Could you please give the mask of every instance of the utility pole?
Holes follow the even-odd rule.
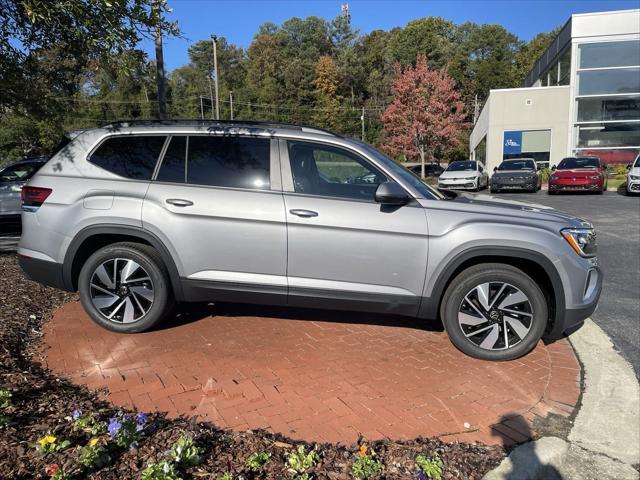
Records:
[[[156,79],[158,95],[158,103],[159,109],[158,113],[160,121],[166,119],[166,106],[165,83],[165,77],[163,53],[161,18],[160,2],[159,0],[154,3],[154,9],[156,14],[155,37],[156,74]]]
[[[473,122],[474,126],[476,124],[479,113],[479,105],[478,100],[478,96],[476,93],[475,97],[474,106],[474,111]]]
[[[211,119],[215,119],[214,114],[213,95],[212,87],[211,76],[209,75],[207,76],[209,87],[210,98],[211,112]]]
[[[201,115],[201,119],[204,120],[203,100],[203,99],[201,95],[199,96],[200,102],[200,107]]]
[[[232,120],[234,119],[233,102],[233,93],[230,89],[229,93],[230,101],[230,120]]]
[[[216,114],[215,119],[219,121],[219,105],[218,88],[219,88],[218,84],[218,80],[219,74],[218,76],[217,57],[217,35],[211,35],[213,46],[214,61],[215,81],[215,104]]]
[[[360,118],[361,120],[361,127],[362,131],[361,135],[361,139],[364,143],[365,139],[365,108],[363,105],[362,109],[362,113]]]

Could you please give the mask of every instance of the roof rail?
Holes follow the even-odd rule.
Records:
[[[339,137],[336,133],[322,128],[300,124],[294,124],[277,122],[242,120],[214,120],[192,119],[172,119],[168,120],[150,119],[136,119],[132,120],[123,120],[107,123],[104,127],[142,126],[149,125],[183,125],[187,126],[196,125],[218,125],[228,127],[238,126],[239,127],[255,127],[267,129],[268,128],[284,128],[292,130],[304,131],[329,135]]]

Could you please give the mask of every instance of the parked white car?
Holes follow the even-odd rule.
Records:
[[[628,169],[629,169],[627,176],[627,194],[640,193],[640,153],[633,163],[629,165]]]
[[[450,163],[446,170],[440,175],[438,183],[438,188],[443,189],[452,189],[473,190],[477,191],[488,186],[489,181],[489,177],[484,167],[480,162],[470,160],[466,161],[457,161]]]

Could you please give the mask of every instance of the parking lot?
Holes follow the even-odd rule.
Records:
[[[606,192],[602,195],[583,195],[579,194],[550,196],[544,190],[535,194],[525,193],[498,194],[502,198],[535,202],[562,210],[591,221],[596,227],[598,234],[600,263],[605,275],[604,288],[597,311],[593,314],[593,319],[605,330],[621,353],[633,366],[637,376],[640,370],[640,301],[637,296],[640,291],[640,256],[637,248],[640,243],[640,197],[629,197],[613,192]],[[19,226],[14,225],[3,225],[0,234],[0,251],[14,251],[19,237]]]

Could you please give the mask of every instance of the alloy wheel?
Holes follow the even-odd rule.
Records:
[[[466,294],[460,305],[458,313],[458,323],[463,333],[468,340],[480,348],[488,350],[506,350],[518,344],[527,336],[532,326],[534,313],[529,299],[521,290],[510,284],[502,282],[487,282],[476,286]]]
[[[141,319],[149,310],[153,304],[155,295],[152,279],[142,266],[133,260],[125,258],[116,258],[105,261],[94,270],[90,282],[90,299],[95,308],[108,320],[118,323],[132,323]]]

